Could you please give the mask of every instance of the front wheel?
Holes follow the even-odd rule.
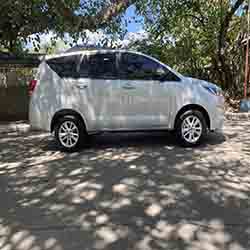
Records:
[[[177,122],[176,130],[177,136],[183,146],[195,146],[201,143],[205,136],[207,131],[207,125],[205,119],[203,115],[200,111],[192,110],[190,110],[181,115]]]
[[[55,130],[55,136],[60,147],[63,151],[73,152],[74,151],[78,150],[81,145],[86,141],[87,141],[87,135],[84,126],[80,120],[75,117],[67,116],[62,118],[61,118],[56,125]]]

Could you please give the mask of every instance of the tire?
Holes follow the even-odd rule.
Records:
[[[86,144],[87,144],[87,135],[86,130],[84,125],[80,120],[73,116],[67,116],[60,118],[55,127],[55,137],[62,151],[70,152],[74,152],[79,150],[80,148]]]
[[[203,114],[199,111],[195,110],[189,110],[182,114],[178,120],[176,126],[176,131],[177,139],[180,143],[182,145],[186,147],[191,147],[199,145],[203,141],[205,136],[207,132],[207,126],[206,121]]]

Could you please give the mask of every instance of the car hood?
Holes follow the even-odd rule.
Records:
[[[209,87],[221,89],[220,87],[215,84],[202,80],[194,78],[188,77],[185,78],[189,79],[187,80],[193,84],[198,84],[205,87]]]

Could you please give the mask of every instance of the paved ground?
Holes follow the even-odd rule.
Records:
[[[0,135],[0,250],[58,250],[63,249],[76,250],[80,249],[137,250],[209,250],[224,249],[233,250],[250,249],[250,138],[249,123],[230,122],[226,126],[224,135],[216,134],[210,136],[204,146],[194,149],[186,149],[179,147],[171,136],[163,133],[148,135],[143,134],[125,135],[106,135],[93,138],[92,147],[78,153],[68,154],[58,152],[53,140],[48,135],[39,133]]]
[[[29,131],[30,130],[30,126],[27,121],[23,121],[9,122],[1,122],[0,120],[0,135],[2,134],[14,132],[24,133]]]

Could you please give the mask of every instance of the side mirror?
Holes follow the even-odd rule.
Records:
[[[164,81],[166,77],[166,73],[164,69],[160,68],[158,68],[156,72],[157,77],[159,80],[160,81]]]
[[[158,68],[156,72],[158,76],[159,75],[165,75],[166,73],[164,69],[160,68]]]

